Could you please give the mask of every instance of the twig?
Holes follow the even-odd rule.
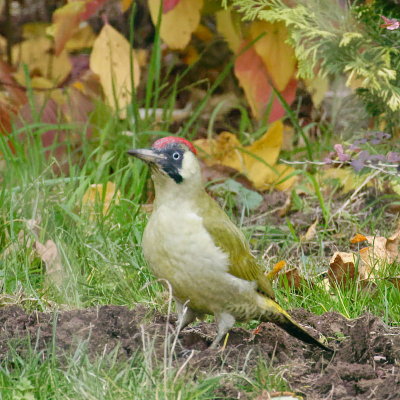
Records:
[[[380,163],[374,164],[369,161],[365,161],[365,167],[393,176],[400,177],[400,173],[399,169],[400,165],[392,164],[386,164]],[[326,162],[305,160],[307,161],[291,161],[280,159],[280,162],[290,165],[317,165],[321,166],[333,164],[340,166],[347,165],[351,166],[351,162],[345,162],[337,160],[333,160],[328,163]],[[385,168],[391,169],[395,169],[395,171],[387,170]]]

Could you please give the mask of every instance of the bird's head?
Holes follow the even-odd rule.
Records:
[[[149,164],[152,174],[152,178],[156,186],[166,186],[170,189],[176,188],[181,189],[184,187],[194,187],[201,186],[201,173],[199,163],[196,157],[197,152],[193,144],[184,138],[173,136],[169,136],[156,140],[151,148],[141,149],[133,149],[128,151],[129,154],[138,158]]]

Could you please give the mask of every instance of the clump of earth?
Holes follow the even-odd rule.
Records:
[[[182,331],[176,343],[176,367],[187,361],[187,367],[206,372],[222,369],[231,372],[246,362],[246,371],[251,371],[263,359],[274,368],[285,368],[284,376],[293,391],[304,395],[308,399],[338,399],[342,400],[359,399],[400,400],[400,328],[389,327],[379,318],[370,314],[365,314],[355,320],[349,320],[337,313],[332,312],[317,316],[300,308],[290,313],[318,338],[318,332],[328,339],[329,344],[335,351],[334,356],[318,348],[307,345],[292,337],[273,324],[263,323],[256,332],[237,327],[231,331],[223,352],[207,349],[217,331],[215,325],[204,322]],[[93,357],[117,346],[121,357],[128,357],[143,348],[143,338],[150,338],[159,357],[163,358],[166,335],[172,338],[175,327],[175,315],[168,317],[141,306],[131,309],[121,306],[108,305],[93,308],[65,311],[55,313],[35,312],[29,313],[17,306],[0,307],[0,363],[6,359],[10,340],[18,340],[17,349],[22,355],[26,349],[26,340],[39,345],[39,350],[47,351],[55,333],[56,348],[61,357],[73,351],[82,339],[87,342],[89,355]],[[230,388],[228,393],[215,398],[246,398],[244,394],[236,393]]]

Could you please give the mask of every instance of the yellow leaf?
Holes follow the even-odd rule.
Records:
[[[198,39],[204,42],[210,42],[214,39],[214,35],[212,31],[206,26],[202,24],[199,24],[193,33]]]
[[[53,24],[48,28],[48,33],[54,36],[55,44],[55,50],[56,54],[60,53],[63,49],[65,44],[75,31],[81,20],[81,15],[84,11],[86,7],[85,1],[78,0],[76,1],[72,1],[57,9],[55,11],[53,14]]]
[[[86,23],[82,23],[83,26],[74,33],[70,39],[66,42],[65,48],[70,52],[78,51],[87,48],[91,48],[96,38],[96,36],[93,31],[92,27]]]
[[[251,145],[246,147],[242,147],[236,136],[228,132],[224,132],[218,135],[216,139],[203,139],[195,141],[195,145],[201,149],[200,155],[208,165],[221,164],[233,168],[246,175],[258,190],[265,190],[276,184],[293,171],[292,167],[276,164],[281,149],[283,133],[283,123],[279,120],[272,124],[265,134]],[[277,185],[278,190],[284,190],[291,186],[296,180],[291,178]]]
[[[300,240],[302,242],[308,242],[312,240],[316,236],[317,230],[317,225],[319,221],[318,218],[317,218],[312,225],[308,228],[306,233],[303,235],[301,235]]]
[[[39,38],[29,39],[17,44],[12,47],[13,62],[18,63],[19,67],[17,72],[15,75],[15,79],[22,85],[26,85],[25,78],[25,74],[23,68],[23,64],[26,64],[29,70],[31,77],[40,77],[45,78],[53,83],[53,86],[57,86],[63,82],[71,72],[72,66],[67,52],[63,51],[57,56],[54,55],[53,44],[51,40],[45,37],[37,37]]]
[[[107,103],[113,108],[122,112],[121,118],[125,116],[124,112],[126,107],[131,101],[132,78],[130,64],[131,56],[133,60],[133,81],[135,88],[139,84],[140,74],[140,69],[137,58],[128,41],[110,25],[106,24],[101,31],[94,43],[92,52],[90,58],[90,67],[92,71],[98,75],[104,92]]]
[[[329,88],[329,82],[328,78],[324,77],[317,76],[311,79],[305,79],[304,82],[307,90],[310,94],[312,98],[313,103],[315,107],[319,107],[323,100]]]
[[[192,34],[200,23],[200,13],[203,6],[203,0],[180,0],[178,4],[171,10],[162,15],[160,30],[160,35],[164,42],[172,49],[184,49],[189,42]],[[148,2],[151,16],[154,24],[157,24],[160,6],[162,6],[162,0],[149,0]]]
[[[37,89],[50,89],[54,88],[54,85],[50,80],[43,77],[33,77],[30,82],[32,88]]]
[[[132,3],[132,0],[120,0],[120,8],[122,12],[123,13],[124,13],[128,10]]]
[[[107,215],[109,211],[110,206],[113,201],[118,205],[121,194],[119,190],[116,190],[116,185],[112,182],[108,182],[105,186],[102,184],[92,184],[87,190],[84,195],[82,199],[82,203],[85,209],[89,211],[91,217],[93,218],[96,213],[97,206],[99,203],[102,204],[102,214]]]
[[[254,45],[257,53],[261,57],[266,68],[275,85],[276,89],[280,91],[284,90],[294,75],[296,67],[296,59],[293,47],[286,43],[288,36],[287,28],[283,22],[276,22],[272,23],[264,21],[254,21],[250,27],[250,37],[254,40],[262,34],[265,34],[257,40]]]
[[[39,22],[31,22],[24,24],[22,27],[22,35],[24,39],[30,39],[46,35],[46,31],[50,24],[49,23]]]
[[[230,49],[235,53],[237,53],[241,44],[242,40],[241,34],[239,30],[241,25],[234,23],[233,15],[231,9],[224,9],[215,13],[216,18],[217,30],[226,40]]]
[[[322,171],[322,176],[323,180],[330,179],[338,179],[342,187],[342,192],[345,194],[351,191],[356,189],[363,183],[365,179],[361,176],[356,174],[352,169],[348,168],[329,168]],[[366,185],[371,187],[372,182]]]

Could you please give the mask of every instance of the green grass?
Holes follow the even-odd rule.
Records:
[[[104,104],[98,103],[91,117],[94,130],[89,140],[84,131],[72,125],[43,124],[38,114],[36,122],[15,130],[6,138],[0,134],[0,150],[6,166],[0,172],[0,304],[18,304],[30,310],[52,310],[60,307],[81,308],[104,304],[124,305],[130,307],[142,303],[166,313],[165,296],[161,285],[154,280],[143,258],[140,243],[148,215],[140,207],[147,199],[148,171],[141,161],[127,157],[126,150],[147,145],[156,132],[168,131],[169,119],[178,91],[178,85],[169,86],[161,80],[159,38],[157,34],[143,104],[134,102],[125,121],[121,121]],[[176,369],[155,358],[151,348],[136,354],[126,360],[118,359],[116,351],[90,360],[83,342],[74,354],[58,359],[51,351],[48,357],[26,344],[28,350],[21,355],[17,350],[19,342],[11,342],[8,357],[0,366],[0,399],[24,400],[43,399],[212,399],[216,390],[227,380],[247,392],[258,393],[267,387],[272,390],[289,389],[280,373],[262,361],[253,373],[238,370],[230,374],[214,371],[207,375]],[[301,233],[289,214],[278,226],[255,221],[248,224],[242,212],[238,212],[228,193],[221,201],[230,215],[243,229],[260,257],[271,244],[275,245],[273,255],[268,258],[267,269],[282,258],[311,275],[327,268],[326,242],[333,243],[346,252],[351,232],[373,233],[381,226],[390,234],[391,225],[378,225],[386,210],[373,202],[374,210],[360,210],[364,218],[350,216],[331,221],[335,188],[329,192],[322,190],[322,183],[304,167],[303,173],[312,183],[312,190],[302,198],[293,191],[293,209],[306,214],[313,213],[318,205],[322,211],[318,232],[311,249],[299,240]],[[336,310],[351,319],[367,311],[379,315],[388,323],[398,323],[400,319],[400,293],[387,279],[377,280],[374,291],[362,291],[356,282],[346,289],[326,290],[320,280],[311,278],[312,283],[297,292],[289,287],[277,289],[278,302],[287,309],[302,307],[316,313]],[[61,285],[49,284],[45,266],[35,250],[35,241],[44,243],[48,240],[56,242],[65,276]],[[46,156],[40,140],[41,134],[51,129],[63,129],[68,133],[63,163],[68,168],[68,173],[59,173],[60,161]],[[85,209],[83,197],[90,184],[105,184],[112,181],[121,193],[119,202],[115,196],[106,215],[102,213],[104,199],[99,199],[94,210]],[[182,134],[191,137],[196,130],[197,118],[212,92],[231,69],[229,64],[189,120],[182,127]],[[245,142],[265,131],[265,127],[253,128],[246,110],[241,109],[242,119],[239,135]],[[141,105],[151,108],[163,106],[165,110],[165,122],[156,123],[151,113],[141,120],[137,109]],[[284,156],[297,158],[301,154],[321,154],[327,146],[305,140],[305,147]],[[399,275],[399,264],[391,265],[390,276]],[[337,240],[334,235],[343,231],[340,222],[346,227],[344,238]],[[72,134],[80,135],[79,146],[72,142]],[[6,140],[12,141],[15,151],[11,151]],[[301,136],[306,137],[301,127],[295,125]],[[127,130],[133,132],[132,136],[122,135]],[[213,114],[209,129],[213,129]],[[296,121],[292,112],[290,119]]]
[[[0,302],[21,304],[30,310],[49,310],[59,306],[86,307],[102,304],[114,304],[132,307],[141,302],[162,312],[166,312],[164,291],[151,275],[142,256],[140,244],[147,215],[139,206],[146,201],[148,172],[142,162],[127,157],[126,149],[148,143],[148,134],[131,136],[120,135],[127,125],[109,115],[109,119],[90,141],[84,141],[78,152],[70,143],[65,157],[70,172],[61,175],[52,171],[57,161],[45,158],[39,138],[40,133],[52,127],[42,124],[26,126],[24,130],[31,142],[28,152],[25,143],[18,140],[18,130],[11,137],[16,149],[14,154],[9,150],[4,138],[0,138],[1,148],[7,167],[2,172],[0,222],[0,275],[2,291]],[[10,343],[10,352],[7,361],[0,366],[0,399],[96,399],[153,398],[210,399],[227,378],[238,388],[254,393],[260,393],[267,382],[269,388],[277,390],[287,389],[285,381],[277,373],[264,364],[251,374],[232,373],[228,376],[218,371],[199,377],[192,373],[182,373],[177,378],[178,369],[168,368],[160,361],[148,362],[154,355],[138,353],[127,360],[120,360],[115,353],[93,359],[88,359],[84,342],[74,355],[67,355],[62,362],[53,356],[44,359],[40,352],[32,348],[23,355],[18,354],[15,343]],[[319,279],[309,278],[313,282],[297,292],[288,287],[277,290],[278,302],[287,309],[302,307],[316,313],[337,311],[349,318],[354,318],[367,311],[380,316],[389,324],[400,321],[400,295],[398,290],[386,279],[377,280],[374,291],[362,290],[356,283],[345,289],[326,290]],[[326,220],[322,219],[312,249],[299,241],[300,232],[289,216],[281,225],[245,224],[243,229],[260,255],[274,242],[279,249],[270,263],[283,259],[289,260],[303,271],[320,271],[327,268],[327,258],[323,251],[324,242],[336,240],[331,236],[340,231],[340,227],[325,231]],[[36,239],[43,243],[51,239],[57,244],[67,279],[58,288],[47,284],[45,266],[34,250]],[[121,198],[112,202],[107,216],[102,214],[102,198],[97,204],[94,217],[85,207],[82,197],[91,183],[104,184],[113,181],[121,193]],[[376,207],[364,220],[342,220],[355,231],[375,231],[376,217],[384,215],[384,210]],[[294,201],[299,211],[310,212],[324,201],[333,202],[320,190]],[[227,201],[227,210],[238,224],[243,220],[243,213],[237,213],[231,201]],[[398,275],[399,265],[395,264],[390,267],[390,276]],[[345,246],[351,235],[347,234],[337,245]]]

